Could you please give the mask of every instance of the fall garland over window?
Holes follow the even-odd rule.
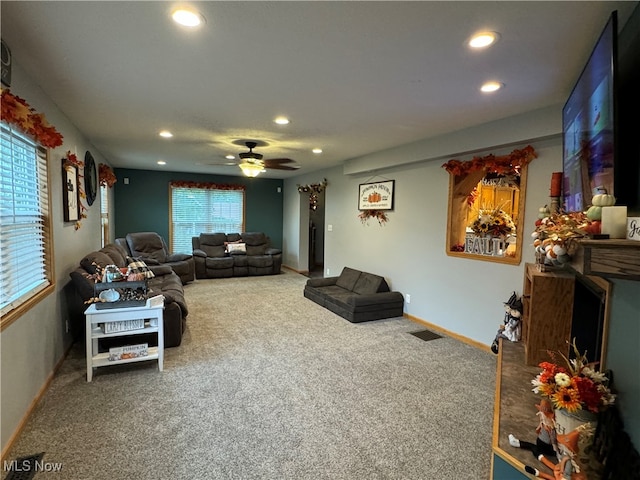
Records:
[[[211,182],[180,181],[170,181],[170,187],[187,188],[211,189],[220,190],[239,190],[243,191],[247,189],[245,185],[231,184],[219,184]]]
[[[10,93],[9,89],[3,89],[1,93],[1,98],[0,119],[8,123],[16,125],[26,134],[31,136],[40,144],[45,147],[54,148],[63,144],[63,136],[52,126],[48,124],[44,114],[38,113],[23,99]]]
[[[105,186],[111,189],[117,181],[117,179],[111,167],[105,164],[101,163],[99,165],[99,183],[101,186]]]
[[[509,155],[497,156],[491,154],[481,157],[474,157],[469,161],[462,161],[454,159],[450,160],[441,166],[451,174],[457,176],[465,175],[471,172],[479,170],[483,170],[488,173],[495,173],[503,175],[519,175],[521,168],[525,166],[538,156],[532,146],[528,145],[526,148],[513,150]]]
[[[82,201],[86,202],[86,194],[83,187],[83,180],[84,162],[78,160],[77,156],[69,151],[68,150],[63,162],[63,167],[66,168],[72,166],[76,168],[78,173],[78,186],[77,184],[79,199],[80,213],[79,217],[74,226],[75,230],[77,230],[81,227],[81,223],[83,219],[87,218],[87,208]]]

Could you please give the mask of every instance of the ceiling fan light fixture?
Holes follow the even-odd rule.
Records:
[[[258,176],[264,169],[262,165],[245,161],[244,161],[238,165],[245,176],[253,178]]]

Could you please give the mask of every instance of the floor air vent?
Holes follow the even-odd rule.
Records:
[[[427,330],[424,330],[416,332],[411,332],[411,334],[420,339],[426,341],[434,340],[437,339],[442,338],[441,336],[431,331]]]
[[[4,480],[32,480],[38,471],[43,469],[40,466],[45,452],[21,458],[7,462],[9,474]]]

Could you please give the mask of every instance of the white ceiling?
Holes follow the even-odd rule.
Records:
[[[112,2],[1,1],[2,37],[12,50],[14,62],[24,69],[114,167],[238,175],[238,167],[205,165],[224,162],[224,155],[246,151],[237,141],[256,140],[263,145],[255,149],[267,158],[289,157],[302,167],[295,172],[269,171],[263,176],[284,178],[329,167],[363,155],[565,101],[611,11],[617,8],[621,27],[638,2],[545,2],[423,1],[191,2],[206,17],[206,24],[194,32],[179,28],[168,17],[176,2]],[[501,40],[487,51],[469,51],[464,42],[480,29],[500,32]],[[490,78],[506,83],[506,88],[490,96],[479,92],[479,85]],[[288,115],[292,124],[280,127],[272,122],[277,115]],[[157,136],[160,129],[169,129],[176,135],[168,141]],[[325,150],[320,156],[310,152],[315,146]],[[168,162],[158,167],[156,160]]]

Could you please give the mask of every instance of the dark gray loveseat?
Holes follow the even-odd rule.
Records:
[[[399,292],[391,292],[387,283],[383,277],[353,269],[345,266],[339,277],[313,278],[307,280],[304,291],[304,296],[353,323],[402,316],[403,312],[404,296]]]
[[[202,233],[196,237],[192,237],[193,257],[195,264],[196,279],[217,278],[224,278],[242,276],[271,275],[281,273],[282,253],[280,249],[271,247],[269,237],[262,232],[244,232],[240,233]],[[236,249],[231,247],[241,247]]]

